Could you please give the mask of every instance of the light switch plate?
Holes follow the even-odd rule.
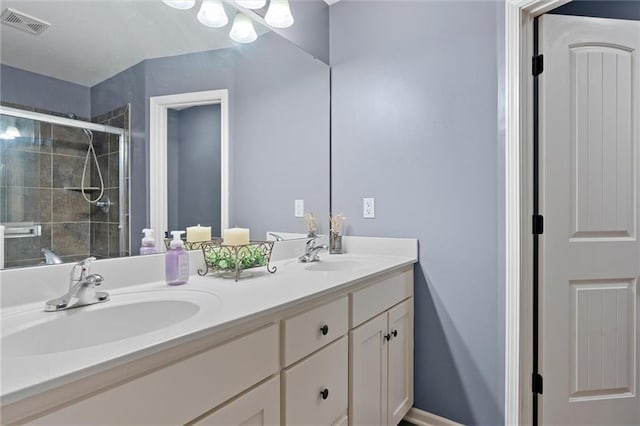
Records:
[[[363,218],[375,218],[375,207],[374,198],[363,198]]]
[[[295,200],[295,204],[294,213],[295,217],[304,217],[304,200]]]

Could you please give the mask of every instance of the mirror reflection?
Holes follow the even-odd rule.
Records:
[[[294,213],[294,200],[304,200],[304,211],[323,219],[328,216],[329,190],[329,67],[255,21],[256,41],[244,45],[228,38],[236,10],[229,2],[223,5],[230,20],[224,28],[211,28],[198,22],[199,2],[190,10],[178,10],[158,1],[8,1],[3,1],[2,13],[9,9],[50,24],[38,35],[4,24],[0,25],[0,100],[3,110],[0,123],[0,223],[4,228],[0,266],[9,267],[73,260],[90,255],[102,258],[140,253],[141,229],[148,228],[153,215],[150,190],[157,178],[149,174],[156,147],[150,133],[150,97],[227,89],[229,96],[229,143],[228,164],[224,165],[214,138],[220,134],[220,120],[203,106],[168,109],[166,177],[160,177],[167,195],[167,231],[196,225],[211,226],[213,236],[220,236],[222,208],[219,171],[228,168],[228,226],[250,228],[252,240],[266,239],[268,230],[303,236],[306,232],[305,220]],[[41,120],[10,115],[9,110],[33,112],[53,118]],[[93,127],[91,142],[86,130],[90,124],[110,126],[112,134]],[[324,221],[318,220],[318,233],[326,233]],[[156,235],[158,247],[163,235]]]
[[[211,228],[212,235],[221,235],[221,132],[221,111],[220,104],[187,107],[183,109],[172,108],[168,110],[167,125],[167,196],[168,230],[184,230],[196,224]],[[200,189],[194,190],[193,183],[201,183]]]

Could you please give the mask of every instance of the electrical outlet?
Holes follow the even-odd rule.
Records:
[[[363,198],[363,217],[366,218],[375,218],[375,209],[374,198]]]
[[[304,200],[295,200],[295,204],[294,213],[295,217],[304,217]]]

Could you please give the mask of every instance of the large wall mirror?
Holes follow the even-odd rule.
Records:
[[[0,239],[1,265],[5,268],[74,261],[87,256],[102,258],[139,254],[141,229],[149,227],[156,217],[166,217],[166,229],[157,228],[157,233],[199,224],[212,226],[214,236],[225,226],[250,228],[252,239],[265,239],[267,232],[305,234],[305,220],[294,215],[294,200],[304,200],[304,211],[316,215],[320,234],[327,229],[329,206],[329,67],[254,19],[257,38],[253,43],[235,43],[228,35],[238,9],[232,1],[223,2],[229,21],[223,29],[203,26],[197,18],[201,0],[192,9],[180,10],[156,0],[5,0],[0,7],[4,23],[0,24],[0,223],[3,234]],[[205,93],[225,93],[225,102],[170,103],[164,111],[167,146],[159,148],[152,101]],[[166,211],[157,212],[157,197],[165,198]],[[164,235],[156,235],[159,246]],[[158,163],[165,169],[158,174]]]

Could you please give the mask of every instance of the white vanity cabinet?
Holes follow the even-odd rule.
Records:
[[[344,295],[338,299],[321,304],[282,321],[283,353],[282,392],[284,400],[283,409],[283,425],[311,424],[328,426],[346,422],[348,403],[348,325],[349,311],[348,296]]]
[[[187,423],[279,371],[278,343],[279,335],[277,323],[268,326],[167,366],[161,369],[105,391],[35,420],[30,424],[51,425],[76,424],[81,425],[175,425]],[[273,405],[279,405],[277,400]]]
[[[353,317],[358,326],[350,332],[350,397],[349,416],[351,425],[397,425],[413,404],[413,319],[412,272],[407,272],[352,294]],[[388,309],[368,320],[357,312],[375,312],[390,307]]]
[[[297,364],[284,370],[282,375],[283,393],[285,400],[283,418],[284,425],[298,425],[309,424],[330,426],[338,423],[347,415],[348,401],[348,348],[347,335],[338,340]]]
[[[216,425],[302,425],[306,424],[336,426],[363,425],[397,425],[413,404],[413,265],[405,265],[367,278],[344,283],[332,290],[254,318],[247,322],[193,341],[180,357],[171,358],[164,351],[154,354],[167,360],[143,373],[131,364],[123,365],[129,374],[108,387],[97,383],[88,397],[69,399],[55,411],[49,411],[43,416],[37,412],[24,415],[32,424],[137,425],[163,424]]]
[[[259,385],[254,389],[236,398],[203,418],[189,425],[198,426],[218,426],[222,425],[229,426],[280,426],[280,382],[278,376],[269,380],[265,383]]]

